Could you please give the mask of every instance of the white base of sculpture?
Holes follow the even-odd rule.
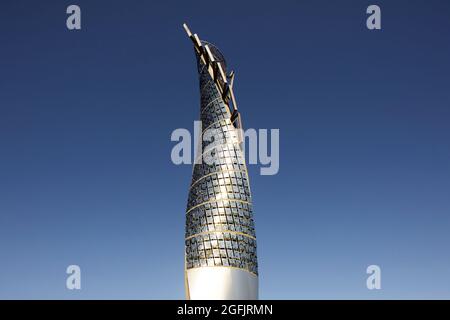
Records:
[[[258,299],[258,276],[237,268],[223,267],[201,267],[186,270],[186,291],[187,299],[196,300],[254,300]]]

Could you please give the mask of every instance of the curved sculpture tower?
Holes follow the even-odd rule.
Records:
[[[184,25],[185,30],[193,42],[196,55],[199,76],[201,101],[200,106],[200,117],[202,125],[202,132],[195,163],[193,167],[192,181],[190,185],[186,216],[185,255],[185,286],[187,299],[258,299],[258,278],[256,248],[256,242],[249,182],[242,145],[241,122],[233,92],[234,72],[227,74],[225,58],[215,46],[205,41],[201,41],[197,35],[191,33],[188,27]],[[214,140],[214,150],[208,149]],[[207,159],[207,154],[213,157]]]

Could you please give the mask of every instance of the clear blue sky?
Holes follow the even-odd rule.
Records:
[[[259,176],[259,166],[250,167],[258,246],[261,299],[352,298],[450,298],[450,3],[446,1],[200,1],[10,1],[1,1],[0,12],[0,298],[81,299],[102,298],[184,299],[183,276],[184,216],[192,167],[172,165],[170,133],[176,128],[191,128],[199,113],[199,96],[194,51],[181,26],[186,21],[202,38],[218,45],[236,72],[235,91],[246,128],[279,128],[281,137],[280,172],[275,176]],[[82,8],[82,31],[72,32],[65,29],[66,6],[76,3]],[[365,28],[366,6],[375,3],[382,8],[382,31],[370,31]],[[67,265],[79,264],[82,271],[82,291],[69,291],[65,287]],[[377,263],[382,269],[382,291],[366,290],[366,266]]]

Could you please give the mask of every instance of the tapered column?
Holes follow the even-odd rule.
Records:
[[[192,181],[190,186],[186,213],[185,258],[185,275],[186,295],[188,299],[258,299],[258,272],[256,250],[256,239],[253,216],[251,195],[248,174],[241,142],[239,113],[230,109],[235,101],[231,86],[227,83],[225,58],[216,47],[195,37],[191,33],[196,51],[200,88],[200,116],[203,130],[202,137],[213,132],[215,145],[213,154],[209,148],[211,139],[199,139],[203,153],[199,154],[193,169]],[[214,162],[203,159],[206,153],[214,155]]]

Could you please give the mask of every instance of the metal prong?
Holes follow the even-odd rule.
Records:
[[[192,34],[189,28],[185,22],[183,25],[183,26],[188,36],[191,37],[192,35]]]
[[[214,57],[211,52],[208,45],[205,45],[205,48],[207,52],[209,58],[211,62],[214,62],[215,61]]]
[[[200,40],[197,34],[194,34],[193,37],[195,43],[199,48],[202,47],[201,41]]]
[[[234,71],[231,71],[228,77],[229,77],[230,81],[230,87],[233,87],[234,82],[234,78],[235,74]]]
[[[221,64],[219,62],[218,65],[219,72],[224,83],[226,84],[227,82],[227,80]]]

